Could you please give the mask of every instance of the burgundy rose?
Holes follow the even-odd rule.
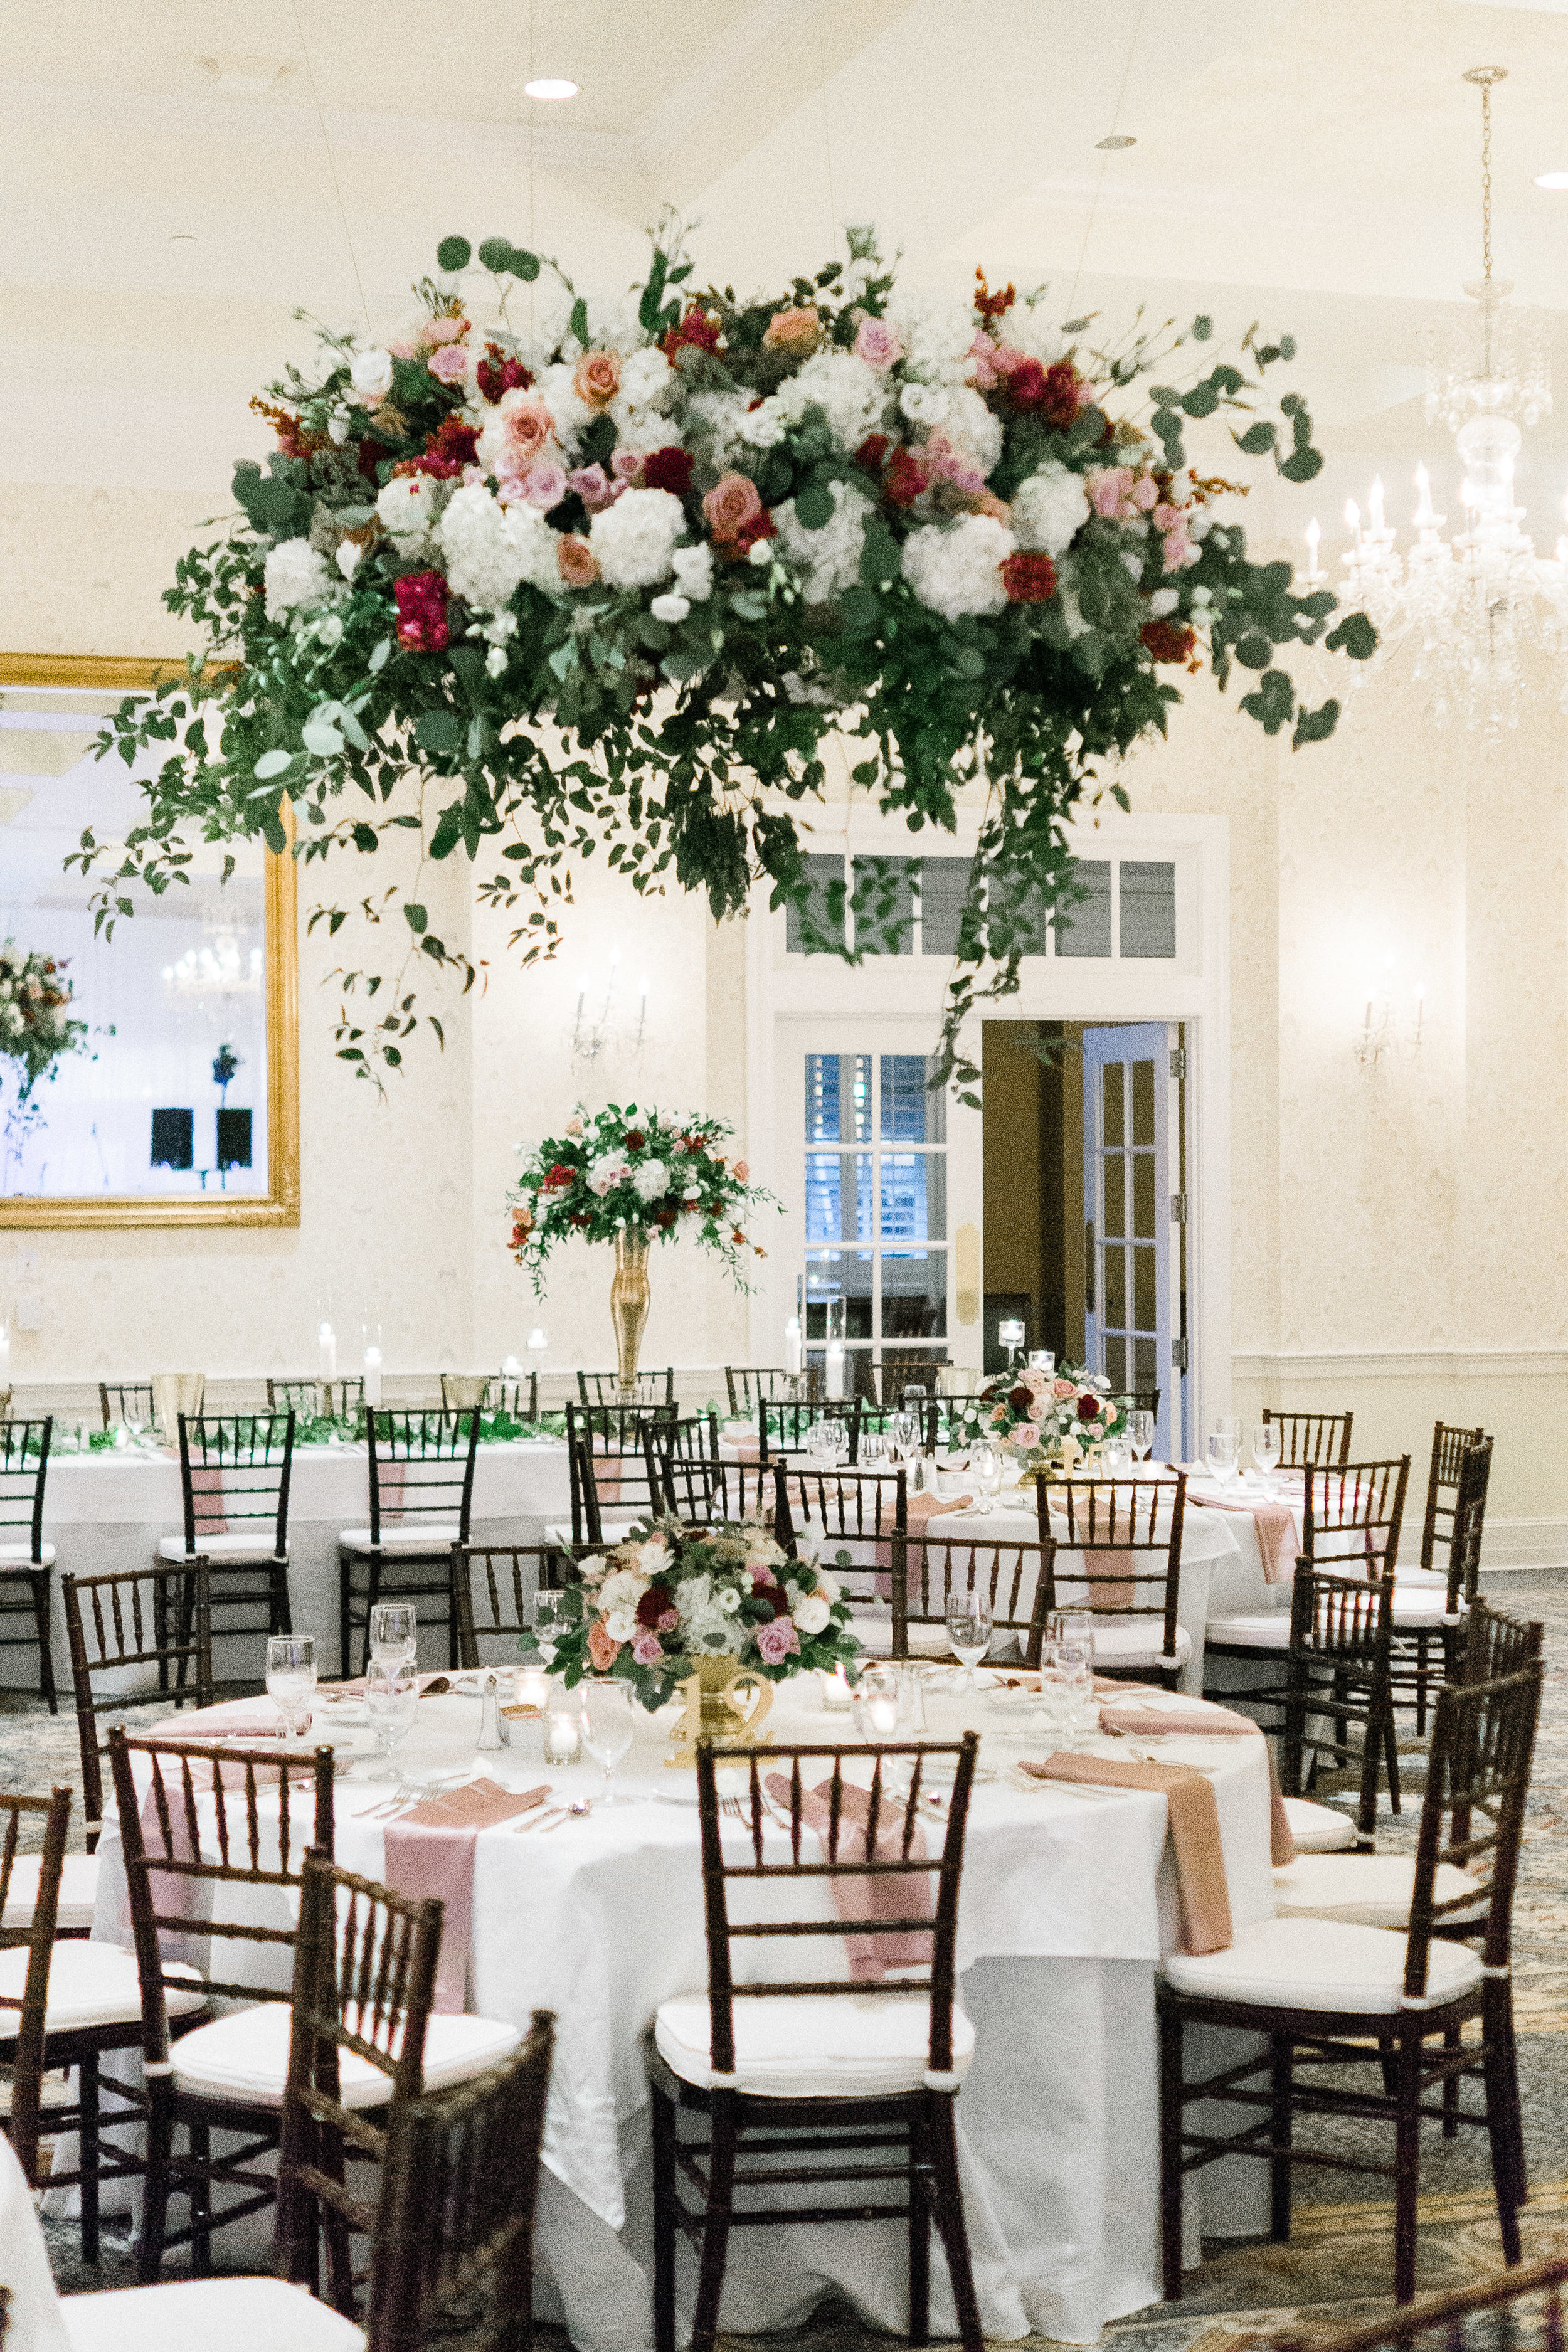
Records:
[[[655,1213],[653,1221],[660,1229],[668,1231],[675,1225],[679,1213],[675,1209],[666,1208]]]
[[[1009,601],[1035,603],[1047,601],[1056,594],[1058,585],[1056,569],[1049,556],[1043,553],[1019,551],[1005,559],[1001,567],[1003,581]]]
[[[1043,407],[1047,398],[1048,385],[1047,372],[1039,361],[1030,358],[1023,361],[1009,373],[1005,380],[1007,394],[1013,405],[1026,412]]]
[[[549,1190],[565,1189],[574,1182],[575,1172],[572,1167],[563,1163],[553,1164],[543,1181],[542,1189]]]
[[[643,460],[642,487],[666,490],[682,500],[689,496],[691,487],[692,460],[689,452],[679,446],[669,446],[647,454]]]
[[[1100,1418],[1100,1400],[1091,1394],[1086,1393],[1079,1397],[1076,1409],[1078,1418],[1082,1422],[1091,1422]]]
[[[1185,662],[1192,655],[1195,641],[1194,632],[1189,625],[1168,620],[1151,620],[1143,625],[1140,632],[1141,640],[1156,662]]]
[[[493,342],[486,342],[487,359],[479,362],[476,370],[476,380],[483,399],[495,405],[509,389],[531,387],[533,380],[531,373],[516,357],[504,357],[500,347]]]
[[[624,1139],[625,1148],[630,1151],[644,1149],[647,1139],[646,1134],[641,1130],[633,1129],[628,1131]]]
[[[856,462],[873,474],[880,475],[889,445],[889,436],[880,432],[870,434],[855,453]]]
[[[448,416],[443,421],[436,434],[427,440],[426,453],[455,463],[460,467],[477,461],[478,428],[463,423],[458,416]]]
[[[1056,429],[1064,430],[1072,424],[1079,407],[1082,381],[1069,361],[1060,361],[1045,372],[1043,395],[1040,404],[1046,421]],[[1019,372],[1016,370],[1009,383],[1016,392]]]
[[[1028,1387],[1019,1384],[1009,1391],[1007,1402],[1010,1407],[1019,1414],[1026,1414],[1033,1400],[1033,1393]]]
[[[431,569],[417,573],[405,575],[394,582],[394,593],[398,616],[397,634],[399,642],[405,649],[434,652],[446,649],[450,640],[447,616],[447,583],[443,574]]]
[[[672,1595],[668,1586],[658,1581],[652,1582],[638,1602],[635,1612],[637,1622],[646,1628],[657,1633],[672,1605]]]
[[[378,483],[377,467],[379,462],[391,457],[391,450],[372,436],[364,436],[355,445],[356,460],[360,475],[374,487]]]
[[[895,450],[885,478],[885,494],[890,502],[900,507],[909,507],[928,486],[929,475],[927,467],[916,454],[900,446]]]
[[[662,340],[661,347],[667,359],[673,362],[679,349],[687,344],[710,352],[717,352],[720,341],[718,329],[700,305],[692,305],[678,326],[668,331]]]

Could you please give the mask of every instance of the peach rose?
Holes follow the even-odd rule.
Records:
[[[734,1163],[732,1172],[734,1176],[740,1182],[744,1183],[749,1181],[749,1165],[743,1160],[737,1160]]]
[[[428,318],[419,328],[419,340],[430,347],[456,342],[468,332],[468,320],[446,316]]]
[[[567,587],[574,589],[589,586],[600,578],[599,567],[586,539],[574,535],[563,535],[557,544],[557,562],[561,579]]]
[[[579,398],[597,411],[605,408],[616,396],[620,384],[620,362],[618,354],[612,350],[595,349],[582,353],[574,373],[573,386]]]
[[[520,473],[552,442],[555,423],[547,405],[539,399],[525,399],[508,409],[503,396],[501,425],[508,444],[509,469]]]
[[[763,339],[764,347],[804,358],[816,350],[821,339],[821,322],[816,306],[789,307],[774,313],[770,320]]]
[[[762,501],[755,484],[748,478],[736,472],[725,473],[703,499],[703,511],[715,539],[723,541],[736,539],[743,528],[762,512]]]
[[[587,1640],[590,1659],[595,1670],[602,1673],[609,1670],[614,1664],[619,1646],[609,1634],[604,1619],[598,1617],[590,1624]]]

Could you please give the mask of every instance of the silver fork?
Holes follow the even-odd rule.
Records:
[[[749,1822],[752,1817],[750,1808],[743,1805],[740,1798],[733,1796],[725,1796],[719,1799],[719,1809],[721,1813],[738,1821]]]

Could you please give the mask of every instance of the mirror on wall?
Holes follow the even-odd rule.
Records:
[[[146,805],[121,761],[93,758],[93,737],[127,689],[153,679],[150,663],[0,657],[0,1223],[294,1223],[299,1220],[295,895],[292,862],[250,845],[221,844],[197,849],[184,883],[158,895],[127,885],[134,912],[98,920],[99,874],[65,866],[84,835],[117,842],[142,818]]]

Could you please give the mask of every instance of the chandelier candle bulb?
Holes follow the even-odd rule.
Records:
[[[1381,534],[1384,529],[1384,488],[1380,478],[1374,477],[1369,494],[1369,529],[1373,535]]]

